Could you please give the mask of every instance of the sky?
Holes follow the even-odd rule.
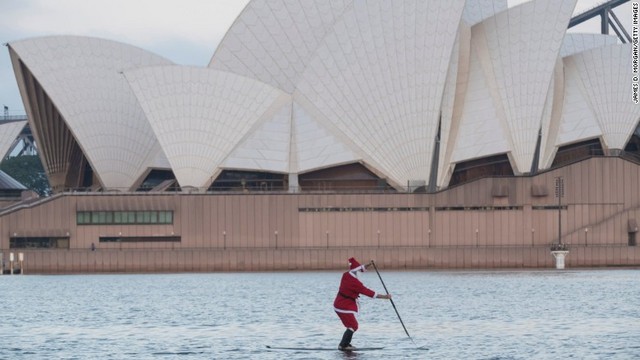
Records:
[[[217,46],[230,26],[249,0],[0,0],[0,44],[28,38],[52,35],[77,35],[104,38],[140,47],[169,59],[177,64],[203,66],[208,64]],[[1,46],[0,51],[0,105],[9,106],[9,115],[24,115],[24,108],[16,82],[7,47]],[[631,2],[617,8],[615,12],[629,33],[631,29]],[[588,23],[574,28],[571,32],[600,32],[599,21],[592,20]],[[604,0],[577,0],[576,14],[606,1]],[[528,0],[509,0],[510,7]]]

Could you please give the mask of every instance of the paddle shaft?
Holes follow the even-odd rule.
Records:
[[[393,300],[391,298],[389,299],[398,318],[406,334],[409,338],[414,344],[415,346],[415,343],[412,338],[409,334],[405,325],[404,324],[398,311]],[[389,292],[380,274],[374,261],[372,260],[371,262],[380,280],[387,295],[389,295]]]

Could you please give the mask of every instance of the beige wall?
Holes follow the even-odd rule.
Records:
[[[28,250],[25,268],[34,272],[156,271],[196,271],[318,269],[341,267],[351,254],[363,259],[374,258],[392,268],[482,268],[505,267],[554,267],[548,247],[558,239],[558,209],[537,210],[533,207],[558,205],[553,192],[555,177],[564,176],[566,194],[561,203],[569,208],[561,211],[563,241],[571,246],[566,266],[640,265],[637,247],[628,247],[627,221],[632,218],[640,221],[640,166],[618,158],[593,158],[557,170],[530,177],[484,179],[434,194],[141,194],[65,194],[46,199],[30,207],[0,215],[0,247],[7,257],[10,236],[70,236],[70,250]],[[174,210],[174,223],[170,225],[76,225],[75,211],[96,211],[101,210]],[[98,243],[99,236],[166,236],[181,235],[180,243]],[[541,185],[547,189],[548,196],[531,197],[531,185]],[[492,189],[502,186],[508,187],[507,197],[494,197]],[[396,207],[413,211],[379,211]],[[330,208],[352,209],[344,211],[326,211]],[[90,252],[91,243],[96,243],[97,251]],[[468,207],[472,209],[458,210],[452,208]],[[300,211],[301,208],[321,211]]]
[[[75,250],[61,251],[39,250],[22,251],[25,255],[24,269],[26,274],[43,273],[141,272],[200,272],[223,271],[271,271],[345,269],[347,257],[354,256],[359,259],[375,259],[378,266],[388,269],[445,269],[449,268],[470,269],[501,268],[554,268],[555,262],[547,247],[525,248],[508,247],[492,248],[421,248],[354,248],[332,249],[205,249],[175,250],[144,249],[132,250]],[[605,266],[609,265],[636,266],[640,265],[640,248],[613,246],[593,248],[576,247],[572,249],[565,262],[567,268]],[[5,260],[9,257],[5,251]]]

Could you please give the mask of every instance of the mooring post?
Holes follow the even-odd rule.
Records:
[[[18,257],[20,265],[20,274],[23,275],[24,273],[24,264],[23,266],[24,260],[24,253],[20,252],[19,254],[18,252]]]
[[[551,253],[554,257],[556,261],[556,269],[564,269],[565,267],[565,258],[569,252],[570,251],[564,250],[558,250],[554,251],[551,251]]]
[[[12,252],[11,251],[9,256],[10,264],[10,273],[12,276],[14,272],[13,267],[14,257],[14,253]]]
[[[558,199],[558,243],[551,246],[551,253],[554,257],[556,261],[556,269],[565,269],[565,258],[569,252],[567,246],[562,241],[562,218],[561,214],[562,206],[562,202],[561,200],[564,195],[564,180],[562,176],[560,176],[555,178],[555,195]]]

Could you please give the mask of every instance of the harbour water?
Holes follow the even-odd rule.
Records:
[[[344,330],[332,308],[341,272],[229,273],[201,274],[80,275],[46,276],[27,275],[0,276],[0,359],[394,359],[640,359],[640,270],[626,269],[515,271],[410,271],[388,272],[381,268],[381,275],[413,340],[407,337],[389,301],[361,299],[360,329],[354,336],[354,346],[382,346],[384,350],[347,354],[336,351],[277,351],[266,349],[266,345],[278,346],[335,348]],[[374,271],[361,274],[361,280],[375,291],[385,291]],[[428,351],[416,349],[416,345],[427,347]]]

